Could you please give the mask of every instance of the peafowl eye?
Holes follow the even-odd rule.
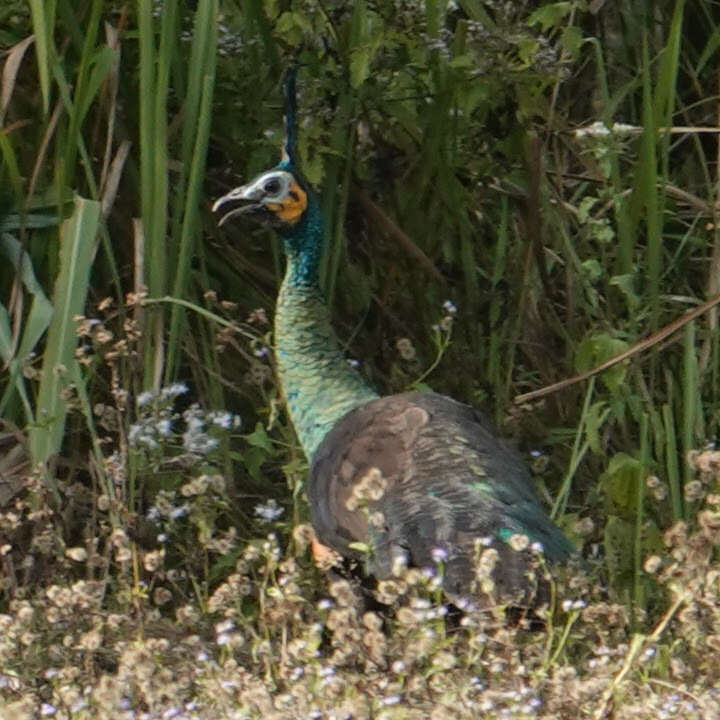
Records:
[[[216,201],[214,211],[232,202],[244,203],[221,217],[221,224],[241,214],[272,226],[282,238],[287,259],[286,273],[278,295],[275,319],[275,341],[278,375],[293,425],[311,465],[307,488],[312,523],[320,541],[346,557],[357,557],[374,577],[385,580],[404,564],[441,572],[444,591],[452,599],[477,593],[529,605],[543,597],[542,585],[531,579],[538,550],[550,564],[566,560],[573,552],[572,546],[544,509],[524,463],[481,412],[439,394],[412,392],[380,397],[346,361],[331,329],[329,313],[317,280],[323,240],[323,219],[317,199],[299,175],[295,153],[295,77],[292,71],[286,81],[287,139],[282,163]],[[488,576],[479,583],[475,565],[479,557],[490,560]]]

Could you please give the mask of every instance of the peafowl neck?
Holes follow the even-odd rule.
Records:
[[[310,460],[326,434],[347,412],[377,397],[358,372],[349,365],[339,348],[330,324],[329,312],[318,282],[318,272],[322,249],[322,216],[314,198],[310,198],[304,218],[296,229],[283,235],[287,259],[286,273],[278,296],[275,319],[275,339],[278,373],[293,425],[305,452]]]

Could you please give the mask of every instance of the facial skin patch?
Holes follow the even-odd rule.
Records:
[[[297,182],[293,181],[285,198],[280,202],[270,202],[266,204],[266,207],[273,212],[279,219],[288,224],[295,224],[300,218],[307,208],[307,195]]]

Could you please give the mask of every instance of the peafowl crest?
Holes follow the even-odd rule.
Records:
[[[320,541],[346,557],[357,557],[377,580],[390,578],[405,564],[441,572],[445,591],[451,599],[477,593],[530,604],[543,594],[531,580],[539,551],[549,563],[565,561],[574,548],[544,510],[525,464],[481,412],[439,394],[412,392],[380,397],[345,359],[334,336],[318,276],[323,240],[323,217],[316,197],[299,173],[296,150],[295,70],[290,70],[285,81],[287,138],[280,164],[217,200],[213,210],[238,205],[222,216],[220,225],[239,215],[272,227],[282,239],[288,264],[277,300],[275,319],[275,346],[278,374],[291,420],[311,465],[307,489],[312,524]],[[477,572],[478,559],[491,559],[486,577]]]

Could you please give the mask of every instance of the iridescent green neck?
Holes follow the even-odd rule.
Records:
[[[275,347],[280,380],[293,424],[307,457],[311,460],[320,442],[337,421],[352,409],[377,397],[358,372],[349,365],[339,348],[330,324],[328,309],[318,284],[318,271],[322,246],[322,220],[319,209],[313,197],[299,227],[292,233],[284,236],[287,259],[287,268],[277,301],[275,320]]]

